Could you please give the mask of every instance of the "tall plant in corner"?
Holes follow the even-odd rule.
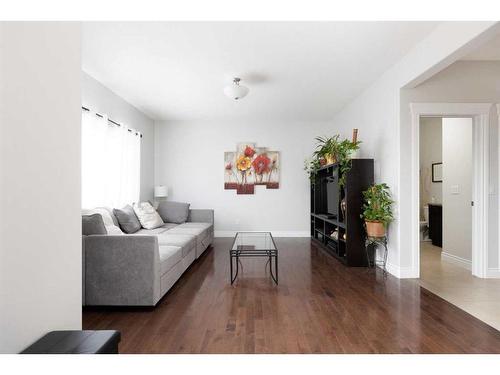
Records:
[[[363,212],[360,217],[365,220],[367,235],[370,237],[384,237],[386,234],[386,230],[388,225],[393,219],[392,205],[394,202],[391,196],[388,185],[384,183],[371,185],[367,190],[363,192],[364,203],[363,208]]]

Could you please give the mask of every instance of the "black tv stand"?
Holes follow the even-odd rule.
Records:
[[[328,214],[328,207],[333,202],[328,202],[325,193],[327,180],[333,176],[338,176],[339,172],[339,164],[333,164],[320,168],[315,178],[311,183],[311,212],[310,216],[311,228],[311,238],[317,246],[348,266],[367,266],[366,251],[364,245],[365,235],[364,224],[361,217],[363,201],[362,192],[368,188],[374,182],[373,159],[353,159],[350,170],[345,177],[345,187],[339,187],[339,191],[336,196],[337,201],[333,203],[338,209],[338,215]],[[340,203],[344,200],[345,211]]]

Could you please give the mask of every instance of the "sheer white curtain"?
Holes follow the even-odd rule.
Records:
[[[140,137],[135,131],[131,131],[124,125],[118,126],[108,122],[106,117],[99,117],[94,113],[85,110],[82,114],[82,208],[109,207],[120,208],[127,204],[139,201],[140,185]]]

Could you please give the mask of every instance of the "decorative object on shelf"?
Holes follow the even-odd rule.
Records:
[[[340,205],[340,206],[342,214],[342,218],[345,218],[346,216],[347,206],[347,202],[345,198],[345,197],[341,200]]]
[[[339,234],[338,230],[337,229],[333,231],[332,231],[330,236],[334,239],[337,240],[338,240]]]
[[[367,236],[376,238],[385,237],[387,226],[393,219],[392,205],[394,202],[391,197],[388,185],[384,183],[379,184],[375,184],[371,186],[363,192],[364,203],[363,206],[363,212],[361,216],[365,221]]]
[[[357,140],[358,134],[358,129],[356,128],[353,129],[352,139],[352,143],[357,144],[358,144]],[[354,159],[359,157],[359,147],[351,153],[351,159]]]
[[[228,97],[235,100],[238,100],[246,96],[249,92],[249,88],[245,86],[240,85],[241,78],[237,77],[234,77],[233,80],[232,84],[228,85],[224,88],[224,94]]]
[[[266,186],[266,189],[279,189],[279,175],[280,161],[279,152],[275,151],[270,151],[266,148],[262,147],[256,147],[256,143],[241,143],[237,145],[237,152],[224,152],[224,166],[225,170],[224,179],[224,189],[229,190],[233,189],[237,191],[237,194],[254,194],[254,189],[255,185],[261,185]]]

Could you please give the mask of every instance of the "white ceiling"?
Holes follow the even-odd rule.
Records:
[[[485,61],[500,60],[500,34],[488,41],[484,44],[462,59],[462,60]]]
[[[435,22],[134,22],[85,22],[83,30],[83,70],[155,120],[229,119],[250,119],[329,120],[342,107],[397,61],[437,26]],[[232,101],[223,95],[223,88],[234,75],[241,76],[243,85],[250,87],[250,95],[239,101]]]

